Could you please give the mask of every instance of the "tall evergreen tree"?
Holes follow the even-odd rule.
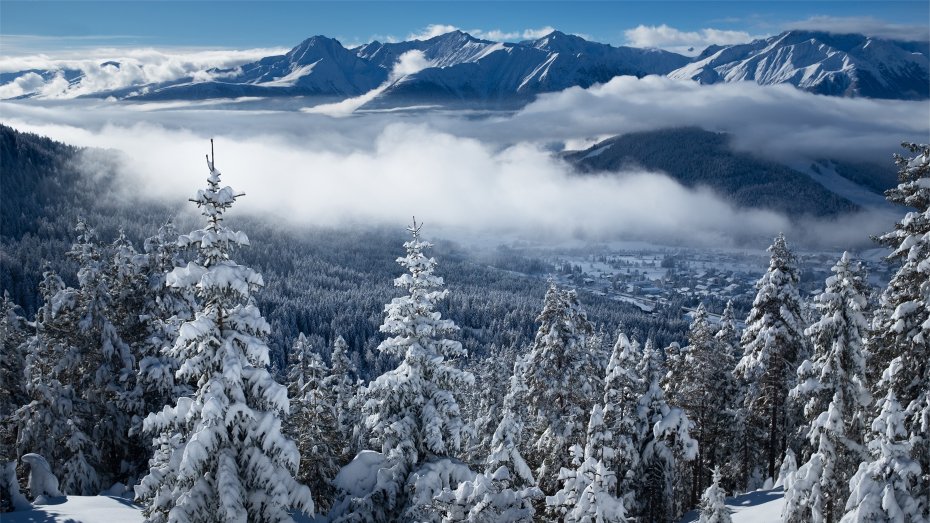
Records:
[[[10,300],[8,293],[4,290],[2,302],[0,302],[0,385],[0,445],[0,463],[16,461],[15,442],[16,438],[15,423],[11,417],[18,408],[27,402],[25,383],[25,361],[24,346],[27,339],[27,321],[16,313],[17,306]]]
[[[590,414],[584,449],[577,445],[571,447],[575,467],[562,469],[558,475],[563,487],[552,496],[547,497],[546,501],[550,514],[565,522],[626,522],[626,514],[622,499],[615,498],[616,482],[616,474],[604,463],[614,458],[614,449],[610,446],[613,439],[612,434],[604,425],[603,408],[596,403]]]
[[[832,269],[833,275],[827,279],[825,290],[814,300],[822,316],[805,331],[813,340],[813,361],[805,360],[798,369],[798,384],[790,393],[805,402],[805,416],[809,428],[808,437],[814,451],[807,463],[801,466],[797,479],[785,495],[788,500],[785,512],[785,521],[838,521],[843,514],[850,479],[865,456],[864,416],[871,401],[866,384],[863,344],[868,329],[865,317],[867,285],[861,264],[855,262],[846,252]]]
[[[767,463],[766,476],[775,477],[778,461],[787,448],[789,435],[793,432],[795,420],[788,403],[788,392],[794,384],[795,371],[808,351],[797,288],[800,278],[794,254],[788,248],[784,235],[780,234],[769,249],[771,256],[769,268],[756,285],[757,294],[746,322],[747,327],[742,336],[743,355],[735,370],[736,375],[743,381],[745,389],[744,404],[747,416],[747,437],[750,445],[747,467],[752,463]]]
[[[46,458],[52,470],[59,478],[62,493],[78,495],[91,495],[99,492],[100,478],[97,468],[100,453],[91,435],[94,417],[87,401],[80,393],[90,373],[86,351],[75,345],[81,332],[78,322],[82,315],[78,305],[78,291],[67,287],[56,273],[47,268],[40,286],[43,307],[36,313],[35,334],[26,342],[25,383],[28,402],[17,410],[15,417],[17,424],[16,454],[37,453]]]
[[[446,488],[436,499],[443,512],[443,522],[462,521],[492,523],[503,522],[530,522],[535,520],[533,501],[543,495],[536,485],[532,472],[520,453],[519,448],[522,439],[524,402],[527,390],[523,378],[524,362],[519,358],[514,364],[508,392],[505,396],[502,407],[502,417],[490,441],[491,451],[485,461],[484,472],[479,474],[472,480],[461,483],[455,488]]]
[[[574,291],[559,290],[553,283],[546,293],[543,310],[536,320],[540,325],[529,353],[524,377],[527,387],[527,421],[531,432],[525,447],[527,456],[544,493],[553,493],[558,489],[558,470],[570,467],[571,459],[569,448],[582,444],[593,395],[602,388],[596,355],[587,350],[587,339],[594,331],[582,310]]]
[[[912,447],[904,422],[906,417],[892,390],[881,403],[881,411],[872,424],[873,437],[869,443],[872,460],[861,463],[858,470],[849,483],[850,496],[846,504],[846,512],[841,523],[855,523],[869,521],[889,521],[909,523],[922,523],[926,521],[917,493],[916,485],[921,473],[920,465],[912,456]]]
[[[720,319],[718,331],[715,333],[716,353],[719,368],[727,369],[717,393],[720,397],[720,403],[725,406],[723,430],[716,448],[721,469],[721,480],[723,488],[733,491],[739,485],[746,485],[746,478],[742,477],[744,452],[748,449],[745,445],[745,422],[746,418],[738,381],[732,372],[741,358],[740,333],[737,323],[732,300],[728,300]]]
[[[304,334],[300,333],[289,354],[288,382],[288,395],[291,400],[291,411],[286,423],[287,433],[296,442],[300,456],[297,479],[309,487],[314,496],[316,506],[322,510],[329,509],[334,491],[332,481],[339,469],[338,461],[345,433],[339,431],[336,407],[336,391],[323,385],[330,372],[320,356],[312,347]]]
[[[899,185],[885,193],[889,201],[912,209],[895,225],[895,229],[879,238],[880,243],[891,249],[889,261],[902,263],[881,296],[872,327],[870,368],[881,369],[877,396],[891,390],[904,408],[904,428],[913,446],[913,455],[923,471],[917,487],[924,518],[930,519],[930,146],[906,143],[902,145],[914,156],[908,158],[895,154],[895,161],[899,169]]]
[[[250,245],[246,235],[223,224],[225,213],[241,195],[220,184],[220,173],[209,156],[207,186],[192,199],[206,219],[206,226],[178,238],[179,245],[196,248],[197,260],[174,270],[166,278],[167,285],[196,292],[197,308],[194,319],[184,323],[169,355],[181,361],[177,377],[197,384],[193,396],[179,398],[176,404],[146,418],[145,429],[155,435],[158,454],[149,473],[136,488],[136,496],[143,504],[147,520],[181,522],[246,521],[275,522],[291,521],[290,508],[312,513],[313,505],[309,489],[294,480],[300,457],[295,443],[281,434],[281,416],[290,412],[287,390],[268,373],[269,349],[263,340],[270,328],[255,305],[252,293],[264,285],[261,274],[230,259],[234,247]],[[161,438],[168,429],[174,431],[167,446]]]
[[[690,505],[696,505],[710,479],[709,473],[726,460],[724,442],[731,424],[729,398],[727,393],[731,387],[730,379],[734,363],[725,349],[721,351],[721,346],[708,319],[706,310],[701,303],[694,313],[688,336],[689,345],[683,350],[684,362],[679,375],[671,377],[678,384],[676,397],[670,398],[670,402],[683,409],[694,426],[690,432],[698,443],[698,456],[690,465],[690,483],[686,489],[690,494]]]
[[[336,428],[333,437],[340,439],[334,442],[335,459],[341,465],[345,465],[354,456],[357,451],[354,444],[354,438],[345,436],[352,434],[355,427],[360,421],[358,412],[354,402],[355,394],[355,377],[357,373],[354,366],[348,355],[348,345],[342,336],[337,336],[333,343],[331,358],[330,372],[322,381],[322,387],[331,395],[336,417]]]
[[[189,289],[165,285],[167,275],[176,268],[184,266],[177,242],[178,235],[172,223],[168,222],[159,228],[156,234],[144,241],[144,252],[135,258],[143,284],[146,299],[142,305],[141,315],[145,330],[143,337],[137,348],[137,371],[135,388],[131,393],[135,401],[142,402],[141,412],[147,414],[161,411],[165,405],[173,405],[178,397],[189,392],[189,384],[177,380],[175,375],[179,365],[178,360],[167,353],[175,342],[181,323],[193,319],[194,293]],[[133,427],[133,433],[141,433],[142,420],[137,420]]]
[[[639,461],[638,414],[638,402],[644,388],[642,379],[637,372],[636,368],[642,357],[636,343],[630,341],[626,334],[620,332],[608,363],[604,384],[604,424],[613,436],[611,444],[615,454],[605,460],[605,464],[613,471],[617,478],[617,495],[623,499],[625,506],[632,507],[635,496],[635,484]]]
[[[666,374],[662,356],[651,340],[647,340],[639,372],[648,385],[638,402],[640,453],[638,475],[636,516],[645,521],[665,523],[675,520],[680,514],[682,506],[675,494],[679,463],[697,458],[698,444],[689,435],[690,420],[681,409],[669,407],[659,380]]]
[[[379,448],[385,460],[372,491],[365,496],[351,499],[347,513],[338,517],[340,521],[387,521],[402,517],[413,517],[425,508],[418,501],[432,501],[433,494],[414,493],[407,479],[429,461],[435,463],[455,456],[460,447],[463,425],[456,393],[474,381],[472,375],[456,367],[454,361],[466,355],[461,343],[450,338],[459,330],[452,320],[442,318],[436,307],[449,291],[440,290],[444,283],[434,272],[437,262],[423,252],[432,245],[420,238],[420,226],[415,223],[408,230],[413,238],[404,244],[407,254],[396,261],[409,272],[395,279],[395,285],[407,291],[406,295],[394,299],[385,308],[385,318],[380,330],[390,336],[378,346],[381,353],[402,360],[396,368],[385,373],[369,384],[364,392],[365,399],[364,413],[372,444]],[[415,502],[412,498],[414,494],[420,494]]]
[[[135,363],[130,347],[116,325],[121,320],[130,321],[132,306],[121,309],[120,297],[133,294],[134,289],[121,289],[117,277],[133,271],[125,258],[110,257],[112,251],[100,245],[95,231],[81,219],[76,226],[77,238],[68,255],[80,265],[77,274],[79,286],[75,295],[78,332],[75,342],[82,353],[84,377],[75,389],[86,401],[92,417],[96,420],[88,434],[97,448],[96,457],[99,461],[97,467],[104,487],[117,480],[125,481],[131,469],[130,445],[128,436],[133,414],[127,411],[122,402],[131,388],[130,379],[134,373]],[[123,318],[118,318],[118,312],[123,312]]]

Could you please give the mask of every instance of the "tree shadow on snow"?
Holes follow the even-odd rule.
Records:
[[[771,490],[759,490],[746,493],[733,497],[726,498],[726,506],[733,508],[742,508],[756,506],[777,500],[784,496],[783,487],[779,487]],[[698,508],[685,513],[679,523],[692,523],[699,520],[700,512]]]

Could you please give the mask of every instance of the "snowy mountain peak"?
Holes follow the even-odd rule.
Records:
[[[925,99],[930,97],[930,42],[895,42],[861,35],[795,30],[747,43],[727,46],[710,45],[694,59],[659,49],[616,47],[555,30],[538,39],[515,43],[484,40],[457,29],[431,38],[389,43],[374,41],[348,50],[338,40],[321,35],[308,38],[283,55],[270,56],[232,69],[207,68],[169,81],[147,84],[126,74],[107,85],[124,85],[103,91],[82,84],[86,75],[114,74],[120,69],[116,63],[92,64],[81,70],[28,70],[0,74],[0,93],[7,98],[87,96],[145,99],[194,99],[251,96],[357,96],[383,84],[404,52],[419,51],[430,65],[379,94],[379,101],[389,106],[397,97],[434,103],[446,99],[464,103],[522,105],[539,93],[606,82],[617,75],[661,75],[708,84],[723,82],[751,81],[761,84],[789,84],[817,94],[899,99]],[[60,76],[69,81],[62,91],[51,92],[46,85]]]
[[[672,78],[693,80],[707,84],[720,82],[751,81],[761,84],[774,84],[787,83],[818,94],[900,99],[925,99],[930,97],[930,67],[927,54],[921,52],[927,44],[899,42],[869,37],[859,34],[836,34],[824,32],[791,30],[772,37],[738,45],[709,47],[690,63],[669,74]]]

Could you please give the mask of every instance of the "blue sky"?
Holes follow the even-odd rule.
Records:
[[[430,25],[454,26],[467,31],[504,32],[511,39],[550,27],[614,44],[634,43],[670,47],[662,38],[687,46],[690,38],[700,44],[709,39],[737,38],[737,33],[753,36],[773,34],[797,24],[841,30],[845,28],[904,35],[925,34],[930,23],[930,3],[923,1],[666,1],[533,2],[475,1],[392,2],[380,1],[307,2],[110,1],[104,2],[65,1],[59,2],[0,0],[0,32],[4,53],[44,51],[85,46],[129,47],[164,46],[241,48],[260,47],[290,47],[309,36],[319,34],[335,37],[348,45],[379,39],[403,39],[422,32]],[[664,23],[668,30],[648,32]],[[705,29],[721,30],[725,33],[701,33]],[[629,33],[638,26],[645,26],[641,33]]]

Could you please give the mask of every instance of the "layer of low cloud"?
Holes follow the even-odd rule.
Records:
[[[115,149],[124,153],[125,186],[132,195],[159,198],[184,208],[187,197],[204,179],[202,157],[209,137],[217,138],[218,163],[231,185],[248,193],[241,208],[255,212],[273,211],[298,224],[376,223],[403,224],[413,212],[437,226],[484,231],[514,230],[522,234],[644,239],[661,242],[718,245],[738,244],[747,238],[769,238],[780,229],[805,242],[845,247],[868,244],[868,234],[888,229],[893,220],[886,215],[872,213],[791,224],[786,217],[765,211],[737,209],[708,191],[687,189],[660,174],[632,170],[599,177],[578,177],[551,152],[567,148],[579,148],[616,134],[684,126],[731,132],[735,147],[787,161],[826,158],[887,162],[901,140],[920,141],[928,137],[927,102],[849,99],[812,95],[787,86],[759,86],[753,83],[704,85],[658,77],[619,77],[603,85],[548,94],[514,114],[475,115],[443,112],[353,113],[349,119],[275,109],[277,101],[241,100],[237,111],[197,103],[134,104],[68,100],[3,103],[4,120],[12,126],[74,144]],[[397,69],[397,75],[417,66],[416,55]]]
[[[727,30],[710,28],[706,28],[695,31],[683,31],[663,24],[656,26],[640,25],[634,28],[624,31],[627,45],[646,48],[659,48],[692,56],[697,54],[710,45],[729,45],[746,43],[764,36],[752,35],[745,31]]]
[[[373,147],[345,154],[296,147],[281,136],[257,136],[251,139],[217,134],[217,162],[226,182],[247,193],[239,207],[242,212],[272,213],[303,224],[325,225],[356,224],[404,224],[412,213],[438,228],[480,230],[502,233],[518,231],[534,237],[563,238],[581,234],[586,237],[654,240],[686,244],[729,245],[758,233],[769,237],[789,227],[787,219],[769,211],[736,209],[708,191],[687,189],[662,174],[632,171],[616,175],[576,177],[569,167],[539,147],[522,143],[501,150],[473,139],[456,137],[421,124],[390,124],[379,133]],[[145,124],[126,127],[106,125],[98,133],[67,126],[38,126],[13,122],[17,127],[81,145],[116,149],[123,154],[115,170],[125,177],[117,181],[126,198],[143,197],[178,203],[179,210],[206,176],[202,158],[208,136]],[[92,170],[112,170],[93,161],[112,161],[96,155],[83,164]]]
[[[794,29],[822,31],[840,34],[857,33],[880,38],[908,41],[925,41],[930,40],[930,29],[925,25],[916,25],[893,23],[870,16],[852,17],[815,16],[802,20],[785,23],[785,29]]]
[[[36,70],[58,72],[46,80],[34,73],[29,73],[13,82],[0,86],[0,98],[12,98],[38,89],[43,96],[69,98],[101,91],[121,89],[149,83],[170,81],[188,77],[198,80],[207,80],[215,76],[207,71],[212,68],[233,68],[267,56],[286,53],[286,48],[263,48],[243,50],[165,49],[89,49],[56,55],[54,59],[44,55],[14,56],[0,57],[0,73]],[[84,75],[77,85],[70,85],[64,76],[64,70],[78,70]]]
[[[750,82],[705,85],[655,76],[640,79],[626,76],[586,89],[572,88],[556,93],[545,94],[515,115],[504,120],[492,120],[480,131],[494,134],[493,126],[503,126],[507,134],[529,140],[554,142],[575,138],[597,139],[619,134],[675,127],[694,126],[709,130],[732,133],[735,148],[784,161],[825,158],[871,161],[886,161],[901,141],[925,141],[930,133],[927,116],[930,105],[927,101],[907,101],[833,97],[810,94],[788,85],[763,86]]]

